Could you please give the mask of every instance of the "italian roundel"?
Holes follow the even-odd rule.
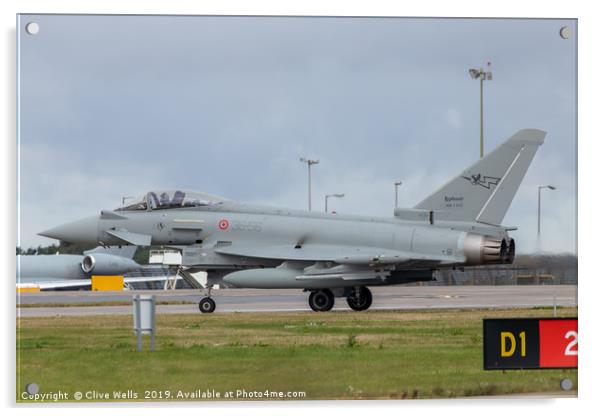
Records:
[[[218,226],[220,230],[226,230],[229,226],[229,221],[227,219],[223,219],[219,221]]]

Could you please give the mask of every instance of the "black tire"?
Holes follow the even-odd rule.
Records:
[[[199,310],[203,313],[213,313],[216,307],[215,301],[214,300],[208,297],[204,297],[199,303]]]
[[[347,297],[347,302],[350,308],[355,311],[360,311],[367,310],[371,306],[372,302],[372,295],[370,290],[367,287],[363,286],[359,288],[359,297],[355,291]]]
[[[324,290],[314,291],[310,293],[309,300],[309,304],[312,310],[318,312],[324,312],[329,311],[333,308],[334,304],[334,296],[332,292],[328,289],[322,289]]]

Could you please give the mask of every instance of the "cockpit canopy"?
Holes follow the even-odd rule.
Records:
[[[194,192],[178,190],[167,190],[163,191],[152,191],[147,193],[141,197],[126,198],[124,205],[114,211],[143,211],[148,209],[149,206],[151,210],[182,208],[209,206],[217,205],[226,201],[226,199],[218,196],[199,192]]]

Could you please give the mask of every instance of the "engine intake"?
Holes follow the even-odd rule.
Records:
[[[131,259],[105,253],[101,253],[95,252],[96,253],[87,254],[83,259],[81,263],[81,268],[85,273],[99,275],[120,275],[140,268],[140,265]]]
[[[89,273],[94,269],[96,262],[95,258],[91,255],[86,255],[83,260],[81,264],[82,269],[85,273]]]
[[[464,245],[464,254],[466,257],[466,263],[470,265],[489,264],[510,264],[514,261],[515,253],[515,241],[511,238],[508,239],[469,233],[465,236]]]

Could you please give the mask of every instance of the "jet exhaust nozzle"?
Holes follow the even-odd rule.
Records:
[[[468,233],[465,238],[464,245],[464,254],[466,257],[466,263],[470,265],[493,264],[509,264],[513,263],[515,255],[515,244],[514,239],[499,238],[492,236],[484,236],[478,234]]]

